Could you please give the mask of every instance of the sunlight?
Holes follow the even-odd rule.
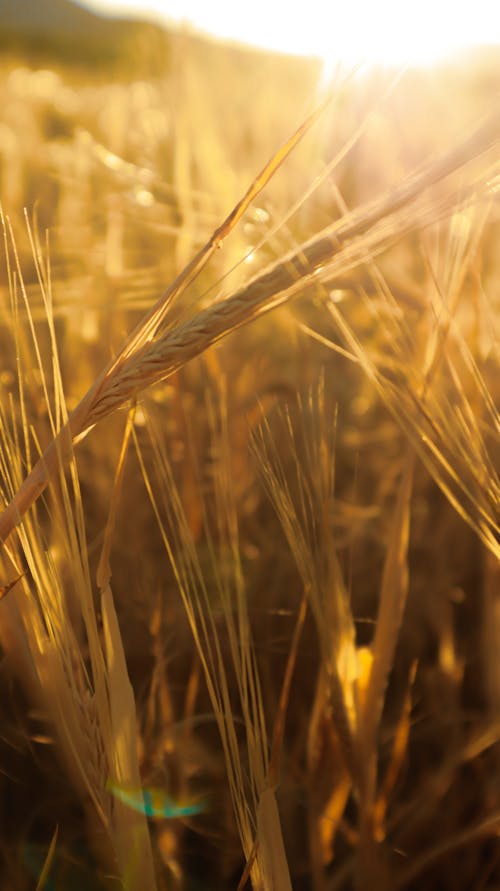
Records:
[[[496,0],[478,0],[474,3],[458,4],[452,0],[421,0],[417,4],[392,0],[353,0],[348,4],[326,4],[316,0],[294,6],[275,6],[260,0],[247,4],[232,4],[225,0],[216,0],[208,4],[200,0],[149,0],[144,5],[135,0],[87,0],[86,5],[112,13],[142,13],[177,24],[182,23],[214,36],[288,53],[321,57],[329,64],[340,62],[349,64],[378,63],[389,65],[415,64],[428,65],[455,52],[475,45],[500,43],[500,7]]]

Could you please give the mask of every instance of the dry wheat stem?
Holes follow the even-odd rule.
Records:
[[[44,490],[58,466],[65,466],[72,453],[73,443],[80,440],[94,425],[151,384],[165,379],[191,359],[231,332],[283,303],[315,281],[329,279],[366,260],[367,247],[372,253],[380,252],[399,235],[422,224],[422,209],[410,218],[399,215],[427,189],[493,147],[500,137],[500,115],[496,113],[484,120],[468,138],[402,181],[399,185],[369,204],[346,216],[332,227],[285,257],[227,298],[199,312],[194,318],[157,338],[151,339],[164,315],[160,302],[147,314],[115,358],[102,372],[33,468],[0,518],[0,542],[5,540],[24,514]],[[199,268],[200,257],[211,253],[228,230],[224,226],[239,215],[240,201],[234,211],[202,250],[186,268],[189,282]],[[456,206],[456,196],[446,201],[440,212],[450,213]],[[424,208],[424,218],[431,218],[439,203],[432,203]],[[475,186],[459,195],[460,200],[471,200]],[[255,182],[244,197],[256,194]],[[169,287],[165,296],[168,302],[173,291]],[[271,161],[267,169],[277,169]]]

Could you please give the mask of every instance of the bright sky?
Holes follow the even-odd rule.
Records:
[[[430,63],[459,49],[475,44],[498,44],[500,53],[500,0],[311,0],[280,2],[264,0],[146,0],[79,0],[83,4],[111,13],[138,12],[172,21],[191,23],[196,29],[247,43],[297,54],[321,56],[332,65],[340,59],[349,63],[378,61],[389,64]]]

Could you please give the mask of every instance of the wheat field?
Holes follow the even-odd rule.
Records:
[[[0,59],[0,684],[1,889],[6,891],[254,889],[258,891],[415,891],[420,888],[477,891],[500,889],[500,462],[499,66],[496,54],[463,57],[429,70],[339,72],[326,84],[318,63],[225,47],[179,34],[149,53],[147,69],[40,63],[14,57]]]

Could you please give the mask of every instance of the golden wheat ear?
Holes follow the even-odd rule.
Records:
[[[463,185],[446,198],[429,196],[428,190],[457,170],[465,167],[476,158],[487,153],[498,143],[500,135],[500,115],[496,113],[483,120],[471,135],[450,150],[429,162],[377,199],[351,213],[274,264],[226,299],[213,304],[176,328],[161,332],[165,314],[171,301],[194,279],[240,218],[246,208],[284,161],[291,150],[319,116],[321,108],[306,121],[264,168],[231,213],[132,333],[116,356],[101,373],[31,471],[0,517],[0,542],[4,541],[43,491],[59,466],[68,464],[74,444],[83,438],[93,426],[153,384],[165,380],[189,361],[226,336],[319,282],[333,284],[337,275],[342,275],[386,249],[405,234],[453,212],[459,204],[472,201],[488,187],[471,174],[468,186]],[[406,212],[409,206],[415,211],[411,216]]]

